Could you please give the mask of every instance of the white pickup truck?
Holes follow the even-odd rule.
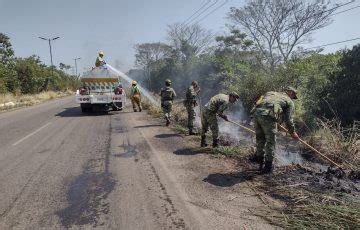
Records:
[[[80,79],[82,85],[76,93],[76,103],[80,103],[81,110],[83,113],[93,111],[105,111],[107,112],[111,110],[116,111],[121,110],[125,106],[126,98],[125,91],[124,91],[120,82],[119,76],[104,65],[104,66],[97,67],[86,73],[81,76]]]

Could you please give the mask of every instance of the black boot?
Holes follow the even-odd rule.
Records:
[[[195,135],[195,133],[193,129],[194,128],[189,128],[189,135]]]
[[[170,124],[170,119],[167,118],[166,121],[166,126],[169,126]]]
[[[206,136],[201,136],[201,147],[207,147],[208,146],[206,142]]]
[[[268,174],[272,172],[273,168],[273,166],[272,161],[265,161],[265,165],[261,172],[263,174]]]
[[[259,164],[259,171],[262,171],[264,162],[264,158],[263,156],[259,156],[255,154],[253,155],[251,155],[249,159],[251,162]]]
[[[213,148],[215,148],[219,147],[218,139],[214,140],[213,141],[213,146],[212,144]]]

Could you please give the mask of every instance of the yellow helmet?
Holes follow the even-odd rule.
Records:
[[[99,51],[99,56],[102,56],[100,57],[104,56],[104,52],[102,50],[100,53]]]
[[[133,82],[132,80],[132,85],[137,85],[138,83],[138,82],[134,80]]]

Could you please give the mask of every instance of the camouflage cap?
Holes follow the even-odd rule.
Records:
[[[198,83],[197,81],[196,81],[192,81],[191,85],[196,85],[197,87]]]
[[[172,83],[170,79],[166,79],[165,82],[166,85],[171,85],[171,83]]]
[[[232,93],[231,91],[229,95],[235,97],[237,99],[239,99],[239,95],[235,92],[233,91]]]
[[[285,88],[285,91],[290,91],[294,92],[294,99],[298,99],[297,94],[297,90],[294,88],[290,86],[289,86]]]

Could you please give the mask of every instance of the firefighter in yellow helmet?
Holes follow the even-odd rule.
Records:
[[[95,66],[95,67],[99,67],[105,65],[106,63],[103,58],[104,56],[104,52],[101,51],[96,59]]]
[[[132,81],[132,86],[130,92],[130,96],[134,112],[137,112],[137,106],[139,110],[140,113],[142,111],[141,100],[141,94],[140,90],[137,85],[138,85],[137,81]]]

